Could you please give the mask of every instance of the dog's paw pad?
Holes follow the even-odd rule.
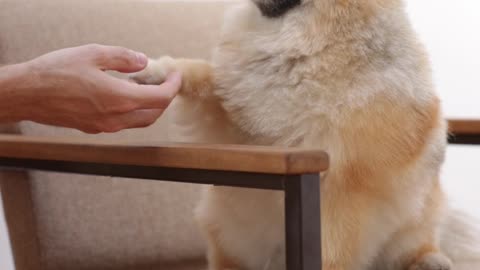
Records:
[[[164,82],[168,74],[175,71],[175,60],[170,57],[166,56],[156,60],[149,60],[147,66],[144,70],[134,73],[128,75],[128,79],[139,84],[158,85]]]

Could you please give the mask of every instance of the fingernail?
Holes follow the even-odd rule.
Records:
[[[142,66],[146,66],[148,62],[148,59],[146,55],[142,53],[138,52],[134,53],[136,54],[136,59],[138,64]]]

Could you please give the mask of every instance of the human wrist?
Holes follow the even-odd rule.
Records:
[[[23,120],[28,120],[29,116],[28,115],[31,110],[30,106],[36,102],[31,101],[34,97],[34,92],[38,85],[35,81],[36,76],[29,62],[0,67],[0,122],[15,122]]]

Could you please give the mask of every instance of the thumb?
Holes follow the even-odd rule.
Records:
[[[98,52],[94,58],[95,63],[101,70],[112,70],[121,72],[126,73],[137,72],[142,70],[146,67],[148,63],[148,59],[145,54],[121,47],[107,46],[102,46],[99,53]]]
[[[158,85],[140,85],[129,83],[128,93],[138,102],[140,109],[166,109],[171,102],[180,90],[182,82],[182,77],[181,73],[173,72],[168,75],[166,79],[162,84]]]

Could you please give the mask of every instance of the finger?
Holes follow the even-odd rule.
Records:
[[[158,109],[153,109],[151,110],[139,110],[123,114],[113,115],[104,121],[100,122],[100,127],[97,127],[103,132],[110,133],[117,132],[124,129],[140,128],[147,127],[155,123],[157,119],[161,116],[164,110]]]
[[[98,67],[103,70],[112,70],[127,73],[133,72],[137,72],[142,70],[146,67],[148,62],[148,58],[142,53],[131,50],[126,48],[120,47],[111,46],[95,45],[91,45],[89,48],[93,56],[94,64]]]
[[[168,75],[166,79],[162,84],[158,85],[140,85],[125,81],[121,82],[128,85],[122,89],[129,92],[124,94],[133,100],[137,103],[138,107],[137,109],[166,109],[171,102],[175,97],[179,91],[181,87],[182,80],[181,73],[177,72],[173,72]]]

